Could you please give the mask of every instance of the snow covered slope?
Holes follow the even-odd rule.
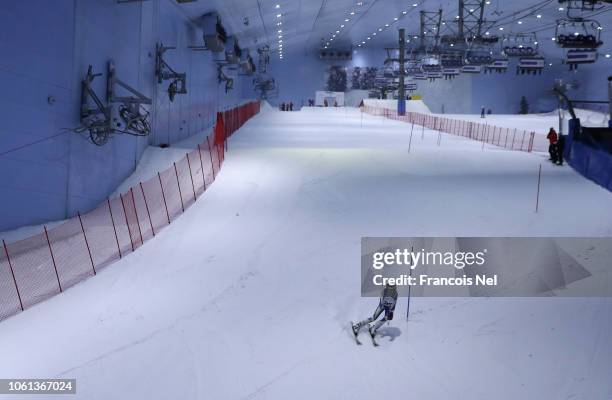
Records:
[[[559,129],[559,117],[557,112],[542,114],[512,115],[505,114],[495,115],[497,114],[487,115],[485,119],[480,118],[480,115],[468,114],[445,114],[444,116],[450,118],[481,123],[485,122],[491,125],[507,128],[516,128],[520,131],[521,130],[533,131],[537,133],[546,135],[552,126],[558,131]],[[575,109],[576,115],[580,120],[583,126],[598,127],[608,127],[608,115],[599,112],[581,109]],[[569,113],[565,112],[565,119],[564,132],[568,133],[568,122],[571,117]]]
[[[180,218],[132,254],[83,283],[0,324],[0,377],[68,377],[77,379],[77,399],[183,399],[289,399],[294,400],[400,398],[435,399],[607,399],[612,393],[612,300],[605,298],[412,299],[410,322],[405,322],[405,298],[400,302],[393,322],[384,330],[380,348],[355,345],[347,330],[349,320],[364,318],[374,309],[377,300],[359,298],[360,236],[473,235],[612,235],[612,195],[566,167],[550,166],[543,156],[502,150],[446,134],[437,146],[438,133],[415,129],[409,154],[410,125],[367,115],[352,109],[318,109],[290,113],[271,111],[255,117],[231,138],[226,161],[214,185]],[[543,163],[541,211],[534,214],[537,168]]]
[[[373,107],[391,109],[389,110],[397,111],[397,100],[387,99],[382,100],[376,99],[364,99],[364,103],[365,105]],[[421,100],[406,100],[406,112],[415,112],[425,114],[430,114],[431,112],[425,103]]]

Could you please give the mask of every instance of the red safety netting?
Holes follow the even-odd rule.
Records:
[[[260,102],[252,102],[235,108],[218,113],[218,123],[210,136],[166,170],[160,172],[148,180],[138,184],[116,198],[108,199],[88,213],[76,216],[48,230],[44,228],[40,233],[13,243],[3,243],[0,252],[0,321],[30,306],[46,299],[95,274],[101,269],[136,249],[175,219],[201,195],[212,184],[219,172],[227,150],[227,139],[249,119],[260,111]]]
[[[428,129],[450,134],[460,136],[512,150],[529,152],[536,151],[547,151],[548,147],[548,143],[544,135],[537,135],[533,132],[511,128],[507,128],[468,121],[412,112],[407,112],[405,116],[398,115],[396,111],[384,108],[368,106],[363,106],[363,111],[369,114],[406,122],[422,126]]]

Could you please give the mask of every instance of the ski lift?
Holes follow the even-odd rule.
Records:
[[[538,56],[533,57],[524,57],[520,58],[516,68],[516,74],[519,75],[541,75],[545,65],[545,61],[544,57]]]
[[[505,35],[502,40],[502,54],[507,57],[534,57],[538,55],[538,41],[535,32],[531,33],[521,33]]]
[[[503,57],[495,57],[491,63],[486,66],[484,72],[487,73],[506,73],[508,69],[509,65],[509,61],[507,58]]]
[[[598,53],[596,49],[569,49],[566,53],[564,63],[569,65],[570,71],[577,70],[579,64],[591,64],[596,62],[598,57]]]
[[[487,44],[479,43],[481,42],[472,41],[469,46],[465,53],[465,63],[473,65],[487,65],[492,63],[493,61],[491,46]]]
[[[562,48],[581,49],[597,49],[602,45],[601,36],[602,27],[598,21],[579,18],[567,19],[558,20],[555,32],[555,40],[558,46]]]
[[[483,68],[483,66],[482,65],[478,65],[468,64],[470,65],[465,65],[461,68],[461,72],[463,73],[472,74],[478,74],[482,72]]]

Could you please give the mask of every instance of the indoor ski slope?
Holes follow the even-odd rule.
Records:
[[[83,283],[0,324],[0,377],[60,377],[77,378],[77,399],[183,400],[264,399],[320,400],[325,399],[609,399],[612,395],[612,300],[605,298],[412,299],[410,322],[405,322],[406,299],[399,301],[395,320],[383,330],[380,348],[373,348],[363,332],[363,346],[357,347],[347,330],[348,321],[368,317],[378,300],[360,298],[360,236],[473,235],[612,235],[612,195],[566,167],[550,166],[545,155],[505,151],[459,137],[443,135],[438,147],[438,133],[415,128],[409,153],[410,125],[343,109],[305,109],[301,112],[266,111],[249,121],[229,142],[229,151],[221,173],[207,193],[181,217],[134,253]],[[534,213],[538,164],[544,165],[539,214]]]

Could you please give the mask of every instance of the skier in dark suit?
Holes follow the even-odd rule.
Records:
[[[377,331],[384,323],[393,319],[393,315],[397,300],[398,294],[396,286],[394,285],[387,284],[384,288],[381,294],[378,307],[377,307],[372,316],[352,326],[353,332],[355,336],[359,333],[359,331],[363,326],[367,325],[371,336],[374,337]],[[373,325],[369,325],[378,319],[384,310],[384,317],[378,321]]]

